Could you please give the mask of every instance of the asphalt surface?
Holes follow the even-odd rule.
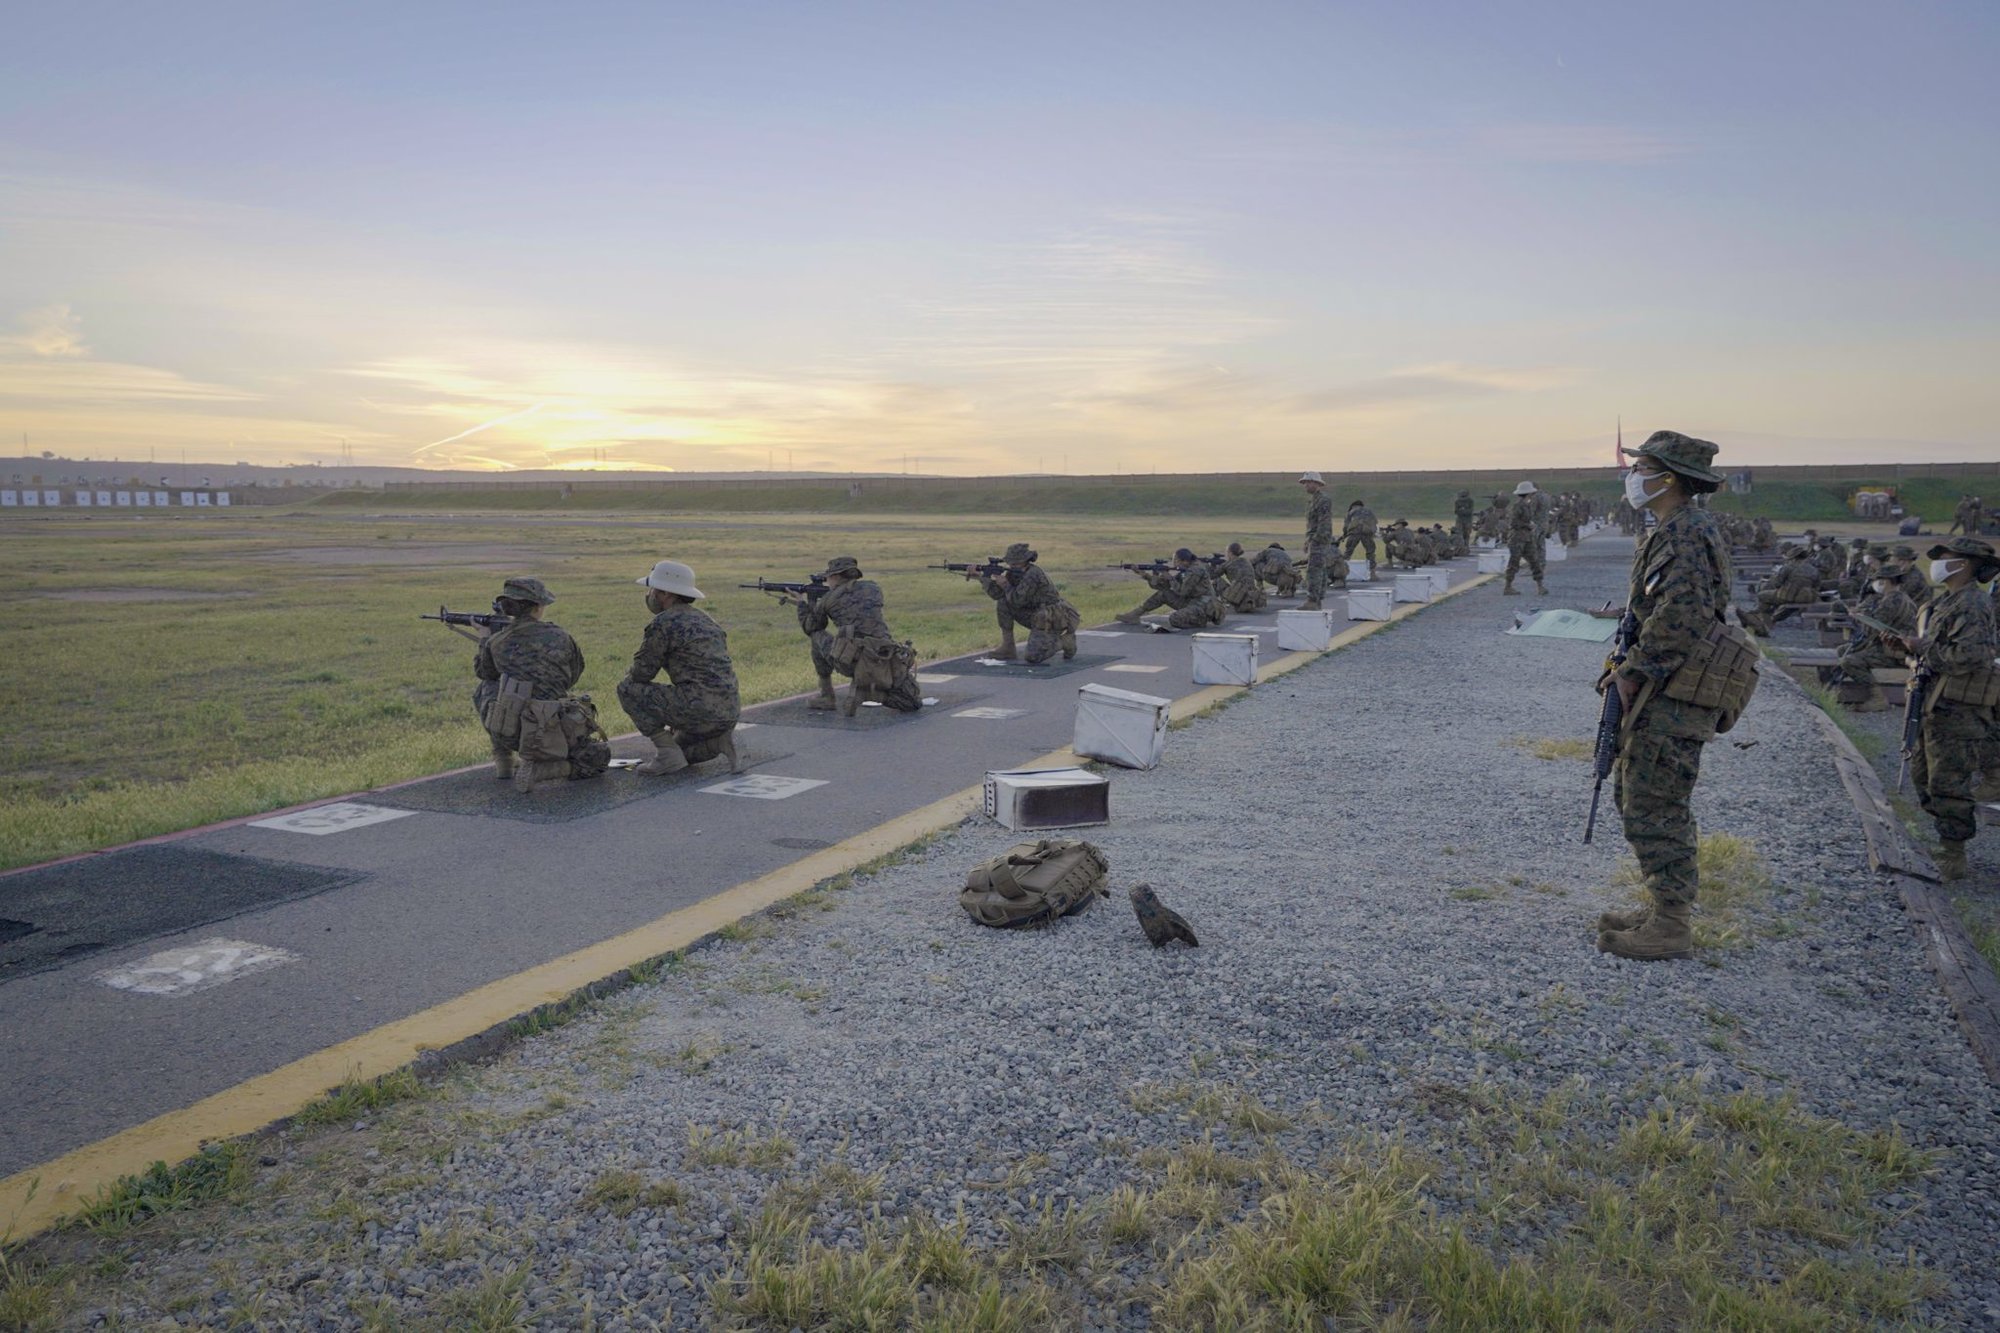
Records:
[[[714,763],[655,780],[617,769],[600,779],[521,797],[482,772],[341,798],[411,813],[319,836],[240,823],[195,832],[168,845],[195,853],[219,885],[234,872],[296,866],[310,887],[267,904],[154,883],[139,848],[0,879],[0,917],[27,921],[59,909],[68,928],[97,917],[144,925],[97,941],[84,929],[73,957],[40,955],[35,966],[0,975],[0,1176],[14,1173],[481,986],[603,940],[793,862],[808,850],[832,844],[1071,743],[1078,687],[1095,683],[1174,699],[1193,692],[1191,638],[1111,625],[1080,639],[1080,654],[1107,660],[1068,672],[980,666],[973,656],[922,667],[938,706],[900,718],[868,717],[840,727],[784,701],[748,710],[738,742],[748,775],[808,779],[822,784],[776,801],[704,792],[729,779]],[[156,953],[217,938],[288,951],[294,958],[188,994],[156,995],[105,985],[103,975]],[[1275,611],[1297,605],[1288,599],[1255,616],[1231,616],[1225,632],[1261,631],[1260,662],[1277,659]],[[966,706],[1009,711],[997,719],[954,716]],[[1449,564],[1454,584],[1475,576],[1471,559]],[[1347,624],[1344,598],[1329,596],[1338,631]],[[624,756],[649,748],[634,739],[615,747]]]

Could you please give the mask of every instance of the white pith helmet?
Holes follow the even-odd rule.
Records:
[[[1517,495],[1527,495],[1536,493],[1538,489],[1531,480],[1524,480],[1518,484],[1513,493]]]
[[[704,595],[695,585],[694,572],[690,566],[676,561],[663,560],[656,563],[647,576],[634,581],[639,585],[674,594],[693,600],[703,599]]]
[[[1307,483],[1307,482],[1324,484],[1322,475],[1317,471],[1305,471],[1299,479],[1299,484]]]

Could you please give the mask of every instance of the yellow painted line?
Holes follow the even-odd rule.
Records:
[[[972,786],[920,807],[769,873],[568,955],[503,978],[280,1067],[0,1181],[0,1236],[21,1240],[57,1224],[118,1178],[145,1171],[154,1161],[179,1162],[197,1153],[203,1144],[250,1134],[285,1118],[344,1081],[373,1079],[403,1068],[425,1053],[478,1035],[549,1003],[557,1002],[638,963],[689,947],[729,925],[877,857],[959,822],[978,808],[984,787]],[[1334,637],[1325,652],[1293,652],[1259,669],[1258,681],[1281,675],[1377,632],[1390,622],[1363,622]],[[1169,715],[1182,718],[1244,691],[1239,687],[1217,685],[1175,701]],[[1449,590],[1429,604],[1406,603],[1392,614],[1396,621],[1494,577],[1486,574]],[[1074,764],[1078,757],[1066,747],[1029,762],[1030,768]]]

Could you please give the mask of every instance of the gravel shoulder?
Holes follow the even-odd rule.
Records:
[[[1631,964],[1596,953],[1596,914],[1631,897],[1608,794],[1594,846],[1581,845],[1588,766],[1535,755],[1539,740],[1588,740],[1599,647],[1501,632],[1516,611],[1622,596],[1627,549],[1616,537],[1550,568],[1551,598],[1504,598],[1485,587],[1425,611],[1173,733],[1165,763],[1150,773],[1114,772],[1114,824],[1083,833],[1108,852],[1114,897],[1048,931],[1000,932],[974,926],[955,905],[964,870],[1019,837],[975,820],[854,882],[834,884],[726,935],[576,1020],[416,1096],[254,1143],[224,1198],[120,1233],[64,1232],[15,1255],[50,1295],[50,1326],[835,1327],[844,1311],[942,1327],[1282,1327],[1287,1317],[1551,1323],[1563,1312],[1611,1325],[1729,1318],[1757,1327],[1810,1310],[1818,1327],[1909,1320],[2000,1327],[2000,1102],[1961,1040],[1893,895],[1866,868],[1865,843],[1811,714],[1796,687],[1771,679],[1736,732],[1708,747],[1695,804],[1704,832],[1739,838],[1750,889],[1704,916],[1717,941],[1693,964]],[[1147,879],[1200,932],[1201,948],[1153,950],[1143,941],[1122,893]],[[1255,1279],[1292,1281],[1315,1261],[1347,1282],[1286,1287],[1281,1309]],[[1340,1228],[1385,1239],[1381,1252],[1341,1249]]]

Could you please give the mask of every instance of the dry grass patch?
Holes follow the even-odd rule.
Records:
[[[1508,746],[1522,750],[1536,758],[1545,761],[1589,761],[1594,756],[1594,743],[1590,740],[1570,738],[1540,738],[1521,736],[1511,738],[1505,742]]]
[[[1692,923],[1696,948],[1718,950],[1745,947],[1757,937],[1790,934],[1791,925],[1766,913],[1774,889],[1768,865],[1750,840],[1727,834],[1701,835],[1698,846],[1699,899]],[[1635,862],[1622,861],[1613,883],[1630,890],[1634,901],[1644,901],[1642,876]]]

